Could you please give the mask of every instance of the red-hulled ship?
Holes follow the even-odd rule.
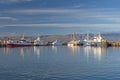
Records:
[[[33,46],[33,44],[32,43],[25,40],[24,37],[24,35],[20,40],[16,41],[9,40],[6,42],[6,46],[9,47],[22,47],[29,46]]]

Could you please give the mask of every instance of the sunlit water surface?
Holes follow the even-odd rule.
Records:
[[[54,47],[56,46],[43,46],[39,47],[28,47],[8,48],[0,48],[0,80],[120,80],[120,48],[108,47],[110,48],[91,47],[74,47],[60,46]]]

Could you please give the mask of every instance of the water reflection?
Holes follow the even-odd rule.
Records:
[[[40,47],[34,46],[34,54],[38,55],[37,56],[37,58],[40,58]]]
[[[71,51],[73,55],[79,53],[80,51],[80,47],[78,46],[68,46],[68,48],[71,54]]]
[[[87,58],[88,60],[90,57],[94,57],[92,58],[96,59],[100,61],[105,53],[106,53],[107,49],[108,48],[102,47],[89,47],[91,46],[81,47],[77,46],[67,47],[63,46],[65,47],[59,47],[55,46],[45,47],[33,46],[35,47],[25,47],[11,48],[6,48],[8,47],[1,49],[3,52],[3,53],[8,54],[18,54],[23,58],[27,55],[35,55],[35,58],[37,55],[37,58],[40,58],[41,52],[42,49],[42,53],[46,53],[51,52],[52,53],[67,52],[68,50],[68,53],[73,55],[80,54],[85,54],[85,55]]]
[[[106,47],[93,47],[87,46],[85,47],[84,48],[85,54],[87,58],[88,59],[92,54],[94,57],[94,58],[99,60],[99,62],[105,53],[106,53],[107,49]]]
[[[0,50],[2,50],[4,54],[12,54],[10,55],[14,54],[18,54],[23,58],[27,55],[31,54],[35,54],[37,57],[38,59],[40,56],[40,47],[22,47],[10,48],[6,47],[2,49]]]
[[[20,56],[23,58],[26,56],[24,55],[29,55],[31,51],[31,48],[29,47],[18,47],[20,48],[16,48],[12,49],[14,53],[14,50],[18,50],[19,52],[17,53],[21,55]]]
[[[20,49],[20,53],[21,57],[25,58],[23,57],[27,54],[32,54],[30,53],[34,54],[33,53],[38,57],[36,58],[40,58],[40,47],[34,46],[36,47],[21,47],[17,49]]]
[[[5,54],[9,54],[11,51],[11,49],[6,47],[7,48],[3,48],[3,50]]]
[[[24,49],[22,48],[20,48],[20,54],[23,59],[24,57]]]
[[[52,46],[52,50],[56,53],[57,53],[57,46]]]

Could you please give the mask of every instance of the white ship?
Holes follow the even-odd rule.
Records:
[[[41,41],[39,35],[35,41],[34,39],[34,46],[41,46],[46,45],[42,42],[44,41]]]
[[[97,44],[97,46],[101,46],[102,40],[103,39],[100,33],[96,35],[96,37],[95,35],[93,41],[95,41],[93,42]]]
[[[77,40],[75,35],[76,34],[72,35],[72,40],[68,42],[67,46],[76,46],[81,45],[81,44],[80,40]]]
[[[93,39],[89,39],[89,34],[87,34],[87,37],[83,40],[83,44],[86,46],[101,46],[102,40],[104,38],[102,38],[100,33],[96,35],[94,35]]]

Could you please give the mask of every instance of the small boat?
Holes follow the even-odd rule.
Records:
[[[87,42],[83,45],[86,46],[96,46],[98,45],[94,42]]]
[[[58,45],[58,41],[56,40],[51,42],[49,41],[45,44],[48,46],[57,46]],[[61,45],[62,45],[62,44],[61,43]]]
[[[55,46],[61,46],[63,44],[61,43],[56,40],[52,42],[52,45]]]

